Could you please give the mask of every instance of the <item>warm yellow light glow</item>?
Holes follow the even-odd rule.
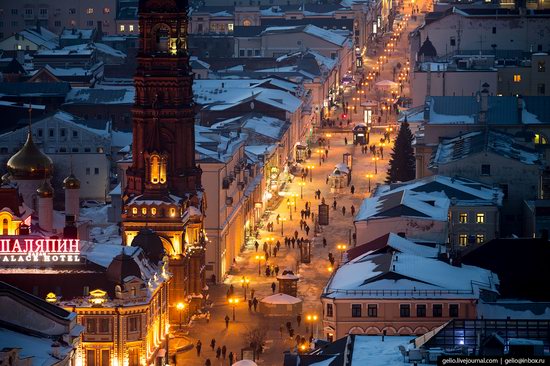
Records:
[[[347,245],[343,244],[339,244],[338,246],[337,244],[337,249],[340,250],[345,250],[347,247]]]
[[[264,260],[265,258],[265,256],[263,255],[257,255],[255,256],[256,260]]]
[[[181,302],[180,302],[178,303],[177,303],[176,307],[178,311],[180,311],[184,309],[185,308],[185,304]]]
[[[332,272],[333,272],[333,267],[331,266],[330,265],[327,269],[329,273]]]
[[[45,300],[50,303],[54,303],[57,302],[57,297],[55,293],[51,292],[47,294]]]

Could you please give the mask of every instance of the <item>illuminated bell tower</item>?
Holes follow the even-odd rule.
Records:
[[[169,259],[169,270],[173,275],[169,291],[171,319],[179,318],[179,314],[171,309],[181,302],[187,302],[187,295],[200,294],[205,286],[204,271],[204,254],[205,238],[203,234],[203,215],[205,208],[205,200],[201,185],[201,170],[195,162],[194,108],[192,88],[193,79],[187,49],[187,0],[139,0],[139,49],[137,57],[138,65],[134,79],[136,94],[133,115],[132,165],[127,169],[127,185],[124,191],[124,205],[122,217],[123,241],[128,246],[142,229],[153,230],[160,238]],[[193,310],[194,305],[190,304],[189,310]]]

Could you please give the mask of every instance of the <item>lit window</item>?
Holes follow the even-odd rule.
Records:
[[[103,13],[105,14],[109,14],[111,11],[112,10],[108,7],[106,7],[103,9]]]
[[[17,47],[18,50],[21,50],[22,48],[22,46],[18,44]]]
[[[172,207],[171,209],[170,207],[170,214],[171,216],[175,216],[176,212],[176,209]]]
[[[459,237],[459,245],[462,246],[466,246],[468,243],[468,235],[466,234],[460,234]]]
[[[483,213],[477,213],[476,216],[476,223],[481,224],[483,224],[485,221],[485,214]]]
[[[129,27],[129,31],[132,32],[134,31],[134,25],[130,24]]]
[[[136,214],[137,216],[138,210],[135,206],[132,210],[132,212],[135,216]]]
[[[252,23],[249,19],[245,19],[243,22],[243,26],[248,27],[246,26],[251,26],[252,24]]]
[[[227,26],[228,31],[231,31],[231,33],[234,29],[234,24],[232,23],[228,23]]]
[[[156,215],[157,211],[157,209],[153,207],[152,209],[151,207],[151,213],[152,215]]]
[[[468,221],[468,214],[466,213],[460,213],[459,216],[459,222],[463,224],[466,224]]]
[[[546,68],[545,67],[545,61],[539,61],[538,64],[538,72],[545,72]]]
[[[542,135],[538,133],[536,133],[534,137],[534,143],[538,145],[544,145],[548,143],[546,138]]]
[[[87,8],[86,11],[87,14],[92,14],[94,13],[94,9],[92,8]]]
[[[119,27],[120,31],[123,32],[125,31],[125,25],[121,24]]]
[[[484,243],[485,239],[485,238],[484,234],[476,234],[476,244],[480,244]]]
[[[517,83],[521,82],[521,76],[520,74],[516,74],[513,76],[513,80],[516,84]]]
[[[142,215],[146,215],[147,213],[147,208],[142,208],[141,211]]]

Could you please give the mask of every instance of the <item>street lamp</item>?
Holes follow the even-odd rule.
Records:
[[[291,222],[293,220],[292,215],[292,205],[295,203],[289,200],[291,199],[289,197],[287,200],[287,206],[289,210],[289,214]]]
[[[381,159],[377,156],[375,156],[371,159],[374,161],[375,169],[375,174],[377,174],[377,161]]]
[[[323,156],[324,150],[322,149],[317,149],[316,151],[319,155],[319,164],[321,167],[322,154]]]
[[[341,255],[341,262],[343,259],[343,252],[346,250],[347,246],[348,245],[343,244],[339,244],[338,243],[337,248],[340,251]]]
[[[315,325],[318,319],[318,316],[315,314],[310,314],[306,316],[306,322],[310,323],[311,329],[311,335],[310,339],[314,338],[313,337],[313,331],[314,323]]]
[[[303,198],[303,185],[304,187],[306,183],[302,181],[300,181],[301,182],[298,182],[299,187],[300,185],[300,196],[302,200]]]
[[[284,224],[283,224],[286,219],[285,217],[281,217],[280,219],[281,229],[281,236],[283,236]]]
[[[298,195],[297,193],[292,193],[291,195],[294,199],[293,203],[294,207],[294,211],[297,212],[297,204],[296,199]]]
[[[333,271],[333,267],[331,266],[330,265],[327,269],[329,273],[332,273]]]
[[[261,273],[261,269],[260,268],[262,259],[263,260],[265,260],[265,256],[263,255],[256,255],[255,257],[257,261],[258,259],[258,274],[260,277]]]
[[[270,238],[266,238],[266,239],[269,244],[269,253],[271,256],[272,248],[272,244],[275,239],[272,237],[268,237]]]
[[[228,301],[232,306],[233,314],[233,321],[235,321],[235,310],[236,306],[239,302],[239,300],[240,299],[232,297],[234,298],[229,298]]]
[[[309,165],[307,166],[310,174],[310,182],[312,182],[312,172],[315,167],[314,165]]]
[[[246,302],[247,298],[247,290],[249,286],[250,280],[248,277],[244,276],[241,279],[241,284],[243,289],[244,295],[244,299]]]
[[[181,331],[182,327],[182,314],[185,307],[185,304],[182,302],[178,302],[180,303],[177,303],[176,307],[179,313],[179,328]]]
[[[370,194],[371,190],[371,178],[372,178],[375,176],[371,173],[367,174],[366,176],[368,179],[368,191]]]

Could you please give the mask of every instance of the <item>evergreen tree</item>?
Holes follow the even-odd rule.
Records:
[[[392,183],[400,181],[405,182],[415,178],[415,158],[412,146],[413,136],[406,118],[405,121],[402,123],[393,148],[391,154],[387,176],[386,183]]]

